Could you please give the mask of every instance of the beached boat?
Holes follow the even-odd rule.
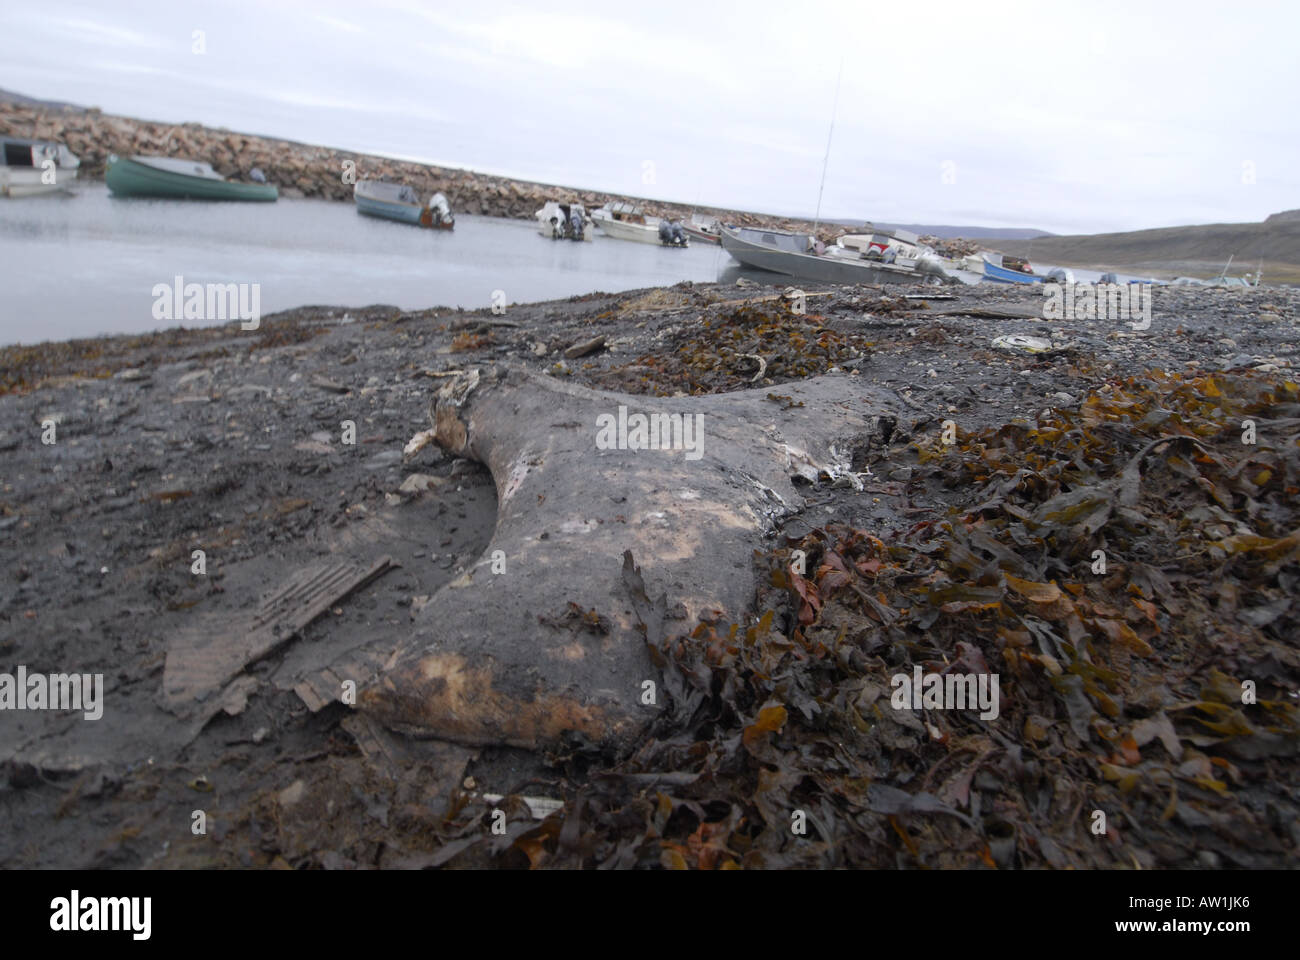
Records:
[[[21,197],[52,193],[69,189],[77,178],[80,161],[62,144],[43,141],[3,137],[0,140],[0,196]]]
[[[127,158],[110,155],[105,178],[108,187],[114,194],[125,196],[243,201],[275,201],[278,196],[277,188],[271,184],[229,181],[214,171],[210,164],[189,159],[138,156]]]
[[[717,220],[712,218],[703,218],[698,215],[692,215],[689,221],[682,225],[685,233],[692,239],[715,245],[721,245],[720,225]]]
[[[582,205],[577,203],[572,204],[549,201],[535,213],[540,234],[555,239],[568,239],[576,241],[592,241],[594,234],[594,224]]]
[[[1041,283],[1045,279],[1032,273],[1032,268],[1027,260],[998,253],[985,253],[983,257],[984,271],[984,278],[989,281],[1007,283]]]
[[[906,258],[906,262],[887,263],[878,259],[866,259],[860,251],[836,245],[820,251],[810,235],[757,228],[722,226],[720,243],[731,256],[745,265],[805,279],[844,284],[944,280],[946,276],[937,260],[929,258]]]
[[[668,246],[685,247],[690,245],[682,225],[654,217],[647,217],[639,206],[615,201],[592,212],[592,219],[603,233],[614,238]]]
[[[921,270],[927,273],[946,275],[948,264],[930,247],[922,243],[916,233],[899,228],[891,230],[878,230],[865,234],[847,234],[837,238],[835,245],[829,252],[834,255],[857,258]]]
[[[426,205],[421,203],[414,189],[406,185],[360,179],[354,186],[354,199],[359,213],[384,218],[428,228],[450,230],[454,228],[454,219],[445,195],[440,192],[434,194]]]

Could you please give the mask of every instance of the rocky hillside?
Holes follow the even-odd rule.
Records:
[[[1046,263],[1086,267],[1090,266],[1122,268],[1132,272],[1202,276],[1218,275],[1232,255],[1231,275],[1240,275],[1261,268],[1265,282],[1300,282],[1300,209],[1275,214],[1258,223],[1235,223],[1186,226],[1080,236],[1054,236],[1025,241],[997,240],[1000,250]]]

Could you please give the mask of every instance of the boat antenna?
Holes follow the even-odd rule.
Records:
[[[1235,255],[1236,254],[1231,254],[1228,261],[1220,275],[1220,279],[1226,278],[1226,274]]]
[[[818,230],[820,223],[820,213],[831,144],[837,111],[843,70],[843,54],[840,55],[831,119],[820,184],[812,240],[816,243]]]

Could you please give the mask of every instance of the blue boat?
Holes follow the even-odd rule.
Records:
[[[994,253],[987,253],[983,255],[984,265],[984,279],[995,282],[1008,283],[1041,283],[1045,278],[1033,274],[1030,264],[1025,259]]]
[[[406,185],[359,179],[354,188],[354,197],[359,213],[375,216],[429,228],[450,230],[454,228],[454,218],[443,193],[435,193],[428,204],[421,204],[414,190]]]

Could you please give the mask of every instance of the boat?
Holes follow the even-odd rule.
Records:
[[[946,262],[931,248],[921,243],[919,236],[913,232],[899,228],[890,230],[875,229],[870,233],[841,235],[836,241],[830,253],[840,256],[856,257],[868,260],[914,268],[924,263],[933,264],[926,269],[934,273],[944,272]]]
[[[137,156],[126,158],[110,155],[105,176],[106,183],[113,193],[122,196],[244,201],[276,201],[278,189],[271,184],[230,181],[215,172],[209,163],[179,158]]]
[[[1024,259],[998,253],[984,253],[983,258],[983,273],[986,280],[1005,283],[1043,283],[1044,277],[1033,274],[1031,265]]]
[[[24,197],[68,190],[77,178],[80,161],[64,144],[0,136],[0,195],[10,197]]]
[[[902,229],[877,229],[873,227],[869,233],[843,235],[836,240],[836,244],[841,247],[858,251],[870,258],[883,259],[892,251],[897,255],[908,257],[918,257],[922,250],[928,249],[921,244],[919,236],[914,232]]]
[[[454,228],[454,219],[445,195],[440,192],[434,193],[427,204],[421,204],[415,190],[407,185],[369,180],[359,180],[354,187],[354,199],[359,213],[379,217],[428,228],[450,230]]]
[[[757,228],[722,226],[721,245],[734,258],[747,266],[809,280],[846,284],[869,283],[916,282],[948,279],[937,260],[929,257],[909,258],[889,263],[881,259],[869,259],[859,250],[837,245],[825,248],[813,241],[812,235]]]
[[[646,217],[641,207],[628,203],[614,202],[592,211],[592,219],[604,234],[614,238],[676,247],[686,247],[690,244],[682,225],[656,217]]]
[[[594,224],[582,205],[577,203],[562,203],[555,201],[549,201],[535,213],[541,235],[556,239],[568,239],[576,241],[592,241],[594,233]]]
[[[1248,274],[1242,277],[1227,277],[1227,272],[1236,254],[1232,254],[1229,258],[1221,274],[1214,278],[1204,281],[1204,285],[1213,287],[1232,288],[1246,288],[1258,286],[1262,275],[1262,259],[1260,266],[1253,278]]]
[[[718,220],[711,218],[703,218],[698,215],[692,215],[689,221],[682,225],[685,233],[692,239],[715,245],[722,244]]]

